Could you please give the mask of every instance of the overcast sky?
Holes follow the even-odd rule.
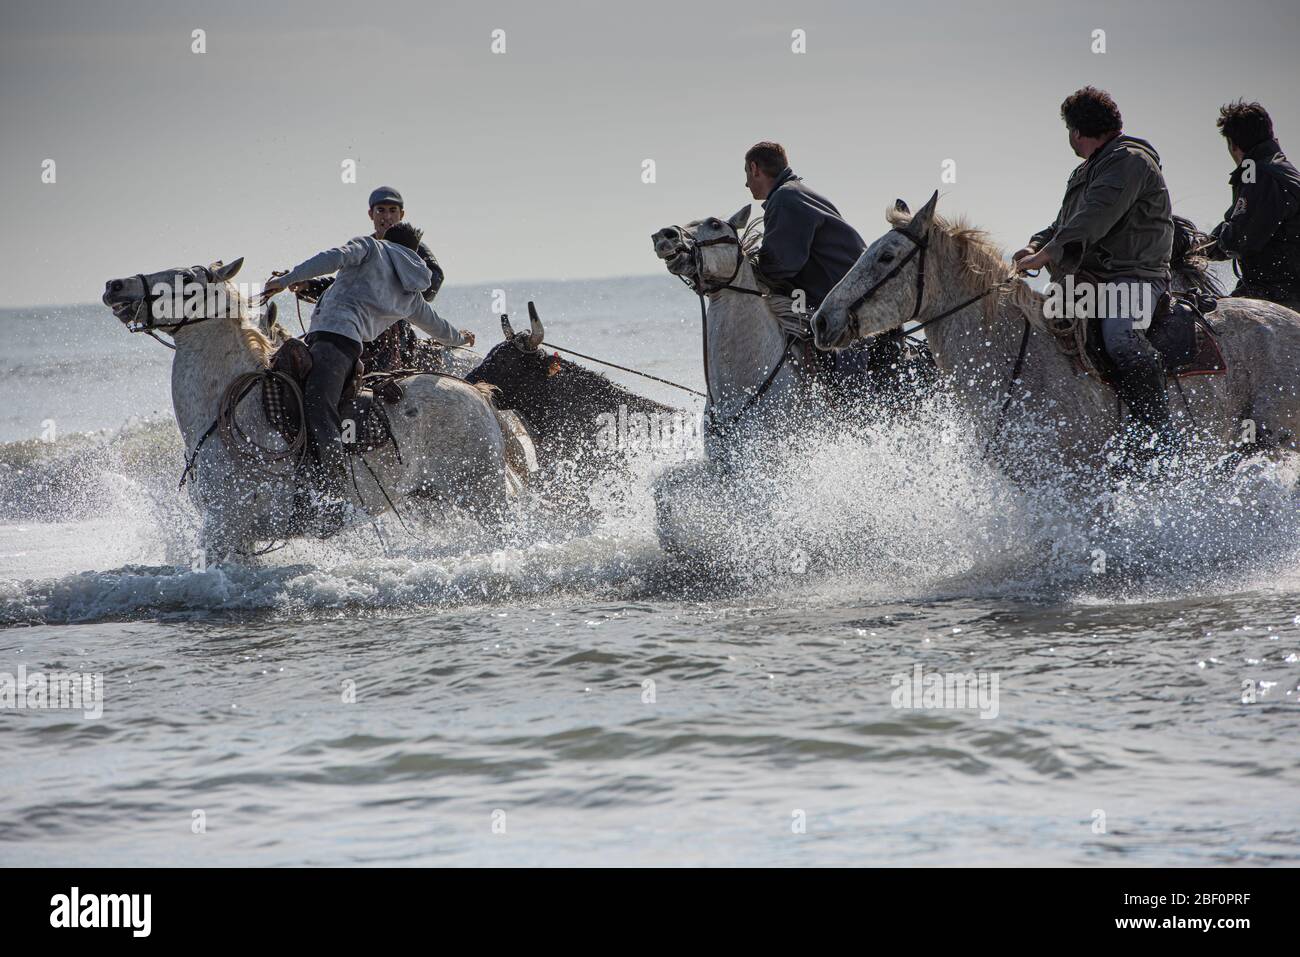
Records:
[[[1062,97],[1087,82],[1110,90],[1121,106],[1129,133],[1150,139],[1162,155],[1176,210],[1212,227],[1228,203],[1230,161],[1214,123],[1220,103],[1243,96],[1266,104],[1285,148],[1296,130],[1298,23],[1296,0],[1057,4],[1008,2],[583,2],[172,0],[3,0],[0,16],[0,306],[91,301],[110,277],[243,255],[250,280],[367,231],[366,196],[376,184],[396,185],[454,284],[659,272],[647,236],[665,224],[733,212],[744,204],[742,153],[757,139],[784,143],[796,172],[831,199],[869,241],[883,231],[882,209],[898,195],[915,204],[942,188],[941,212],[963,212],[1012,250],[1053,218],[1073,159],[1058,112]],[[790,52],[794,29],[806,30],[806,54]],[[1090,52],[1094,29],[1106,30],[1106,54]],[[956,183],[939,182],[945,159],[956,160]],[[357,183],[340,181],[346,158],[357,161]],[[193,30],[205,30],[207,53],[191,53]],[[55,160],[56,183],[40,181],[45,159]],[[641,182],[645,159],[655,160],[657,182]],[[495,29],[505,30],[506,53],[490,50]]]

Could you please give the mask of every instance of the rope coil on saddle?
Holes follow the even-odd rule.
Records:
[[[285,373],[272,370],[258,370],[240,375],[230,382],[219,401],[217,416],[197,442],[183,469],[178,488],[183,488],[196,466],[201,449],[212,434],[217,433],[228,452],[243,463],[272,478],[287,478],[300,468],[307,453],[307,434],[305,418],[305,400],[301,389],[296,381]],[[297,403],[299,427],[293,440],[283,450],[261,445],[249,436],[238,423],[236,413],[238,406],[258,383],[277,379],[283,382]],[[270,464],[284,461],[293,458],[292,468],[269,468]]]
[[[227,450],[243,463],[270,477],[286,478],[299,468],[307,451],[307,431],[305,427],[305,402],[303,392],[293,377],[283,372],[272,370],[259,370],[237,376],[227,387],[219,404],[216,425],[217,432]],[[298,409],[299,427],[295,436],[282,450],[262,445],[247,434],[239,424],[236,415],[238,405],[257,383],[279,380],[294,398]],[[293,466],[289,469],[270,467],[275,464],[293,459]]]

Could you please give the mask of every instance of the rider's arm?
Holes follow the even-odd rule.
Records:
[[[1295,214],[1298,205],[1297,198],[1281,187],[1276,177],[1264,172],[1255,182],[1241,184],[1232,213],[1213,233],[1217,246],[1226,254],[1234,257],[1259,251],[1266,245],[1276,232],[1283,220]]]
[[[422,302],[417,310],[411,315],[406,317],[410,323],[428,334],[433,339],[445,345],[454,346],[466,344],[467,340],[460,331],[456,329],[445,320],[427,303]]]
[[[764,236],[758,256],[758,265],[763,275],[776,280],[790,280],[802,270],[808,261],[817,223],[815,215],[793,196],[788,198],[781,194],[787,191],[777,190],[764,211]]]
[[[1053,238],[1059,225],[1059,216],[1052,224],[1036,233],[1032,236],[1025,247],[1035,252],[1040,249]]]
[[[1069,258],[1075,261],[1090,247],[1105,236],[1132,206],[1147,179],[1149,167],[1142,157],[1121,153],[1107,167],[1098,171],[1086,188],[1081,205],[1069,219],[1057,227],[1051,239],[1043,248],[1053,262],[1062,265],[1069,247]]]
[[[323,251],[296,266],[280,279],[284,287],[313,278],[335,272],[344,267],[359,265],[374,251],[374,246],[364,243],[359,238],[351,240],[342,246]]]

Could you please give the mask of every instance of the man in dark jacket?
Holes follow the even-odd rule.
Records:
[[[1075,294],[1091,292],[1104,348],[1115,367],[1116,389],[1129,408],[1133,418],[1156,436],[1129,433],[1128,453],[1131,460],[1145,460],[1175,449],[1181,438],[1171,425],[1163,362],[1141,331],[1149,326],[1156,301],[1168,290],[1174,231],[1170,201],[1157,152],[1147,141],[1122,134],[1122,114],[1106,92],[1087,86],[1068,97],[1060,107],[1072,149],[1084,161],[1070,174],[1062,206],[1054,223],[1033,236],[1027,246],[1012,255],[1019,270],[1047,267],[1055,285],[1048,294],[1059,294],[1064,276],[1072,275]]]
[[[1206,250],[1211,259],[1235,259],[1240,271],[1240,282],[1231,294],[1274,301],[1300,311],[1300,174],[1285,156],[1275,138],[1271,119],[1261,104],[1239,101],[1222,107],[1217,124],[1237,165],[1230,177],[1233,205],[1210,235],[1215,242]]]
[[[745,157],[746,185],[754,199],[764,202],[764,234],[756,265],[760,278],[778,294],[792,297],[795,316],[780,316],[786,323],[794,320],[806,326],[807,320],[860,256],[866,246],[860,235],[842,218],[834,204],[805,185],[790,167],[785,149],[777,142],[763,141],[750,148]],[[836,353],[830,361],[837,378],[844,378],[897,357],[898,343],[883,338]]]
[[[825,297],[855,263],[865,248],[863,239],[842,217],[830,201],[807,187],[789,166],[785,149],[775,142],[760,142],[746,153],[746,185],[754,199],[764,202],[764,237],[757,264],[764,277],[791,291],[804,290],[808,316],[813,313]]]

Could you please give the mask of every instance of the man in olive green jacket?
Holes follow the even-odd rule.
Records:
[[[1155,434],[1130,434],[1129,455],[1141,461],[1177,447],[1180,437],[1170,422],[1162,359],[1141,332],[1149,326],[1156,302],[1169,287],[1174,228],[1170,200],[1156,150],[1146,141],[1123,134],[1120,110],[1107,93],[1087,86],[1065,99],[1061,109],[1073,150],[1085,161],[1071,173],[1061,209],[1052,225],[1034,235],[1027,246],[1013,254],[1017,266],[1024,271],[1046,266],[1055,284],[1072,274],[1075,294],[1091,284],[1104,348],[1115,366],[1116,388],[1136,421]]]

